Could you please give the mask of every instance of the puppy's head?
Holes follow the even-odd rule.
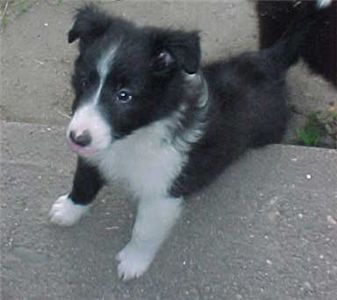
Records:
[[[75,63],[75,69],[72,81],[76,96],[73,105],[73,115],[67,133],[70,146],[74,151],[83,156],[89,156],[96,152],[107,148],[117,139],[121,139],[135,130],[150,123],[165,117],[176,110],[185,93],[186,75],[197,73],[200,63],[200,52],[199,37],[197,32],[187,32],[145,27],[141,28],[123,19],[109,16],[91,5],[80,9],[76,15],[74,24],[68,35],[69,44],[79,39],[79,55]]]

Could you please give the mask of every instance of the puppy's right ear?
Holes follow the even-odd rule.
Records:
[[[91,43],[95,39],[103,34],[107,30],[111,23],[111,18],[101,11],[100,11],[98,7],[92,4],[89,4],[77,10],[77,12],[74,19],[75,19],[74,25],[68,34],[68,42],[71,43],[80,38],[80,48]]]

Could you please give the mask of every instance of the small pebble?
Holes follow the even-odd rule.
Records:
[[[119,229],[119,226],[114,226],[110,227],[106,227],[105,230],[114,230]]]
[[[310,180],[312,177],[310,174],[307,174],[306,177],[306,179]]]
[[[308,282],[304,282],[303,285],[304,286],[300,289],[304,290],[311,291],[312,293],[313,289],[312,285]]]
[[[328,223],[332,225],[337,225],[337,221],[330,215],[328,215],[327,218]]]

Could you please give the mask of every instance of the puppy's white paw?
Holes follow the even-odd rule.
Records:
[[[63,196],[59,197],[52,207],[49,213],[50,221],[55,224],[62,226],[71,226],[75,224],[81,217],[84,214],[88,211],[89,207],[87,206],[74,204],[67,194]]]
[[[154,254],[141,248],[136,246],[135,244],[130,242],[117,254],[116,258],[119,262],[118,267],[118,274],[119,278],[125,281],[135,278],[138,278],[146,272],[154,258]]]

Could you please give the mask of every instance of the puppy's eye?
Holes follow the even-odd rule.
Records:
[[[131,93],[127,90],[121,90],[116,94],[116,98],[119,102],[126,103],[132,100],[133,97]]]
[[[86,88],[89,86],[89,80],[86,78],[82,78],[80,82],[81,87],[85,89]]]

